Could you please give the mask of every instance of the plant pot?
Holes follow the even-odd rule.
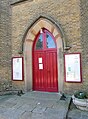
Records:
[[[88,99],[80,99],[76,98],[73,94],[72,96],[72,99],[74,104],[75,104],[77,108],[81,110],[85,110],[88,111]]]

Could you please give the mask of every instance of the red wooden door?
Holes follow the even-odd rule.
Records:
[[[57,51],[56,44],[54,40],[54,38],[50,32],[44,29],[43,29],[42,33],[39,33],[35,41],[33,49],[33,89],[39,91],[55,92],[59,91],[58,90],[57,72]]]

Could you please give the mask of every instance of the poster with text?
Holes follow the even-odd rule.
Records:
[[[13,58],[12,59],[12,77],[13,75],[12,79],[15,80],[23,80],[23,58],[21,57],[15,57]]]
[[[80,53],[76,54],[75,53],[73,54],[65,54],[65,81],[68,82],[81,82],[81,77],[82,79],[81,74],[81,59],[80,61],[81,56],[80,58]]]

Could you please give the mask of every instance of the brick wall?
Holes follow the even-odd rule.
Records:
[[[20,46],[22,41],[23,35],[27,29],[38,17],[42,15],[51,18],[57,22],[57,24],[60,24],[65,34],[65,36],[68,42],[68,45],[71,45],[72,47],[71,51],[78,50],[76,51],[81,52],[81,48],[80,39],[81,36],[80,31],[80,4],[79,0],[70,0],[72,1],[66,0],[58,0],[52,1],[54,0],[49,0],[49,2],[47,2],[47,0],[36,0],[32,1],[28,1],[22,2],[19,4],[12,5],[12,38],[13,42],[12,43],[12,50],[13,54],[17,54],[19,49]],[[19,8],[19,13],[18,11]],[[14,50],[17,49],[18,49],[18,50]]]
[[[10,13],[8,0],[2,1],[4,0],[0,0],[0,90],[4,89],[2,88],[6,89],[4,88],[9,87],[9,82],[11,82],[11,23],[10,25],[11,21]]]
[[[81,48],[82,60],[81,58],[82,62],[82,84],[78,84],[80,83],[76,84],[75,83],[68,85],[70,84],[66,84],[65,92],[66,91],[70,90],[68,91],[71,92],[71,93],[75,91],[76,90],[87,90],[88,92],[88,65],[87,67],[88,61],[88,0],[80,0],[80,34],[81,32],[80,36],[81,34],[80,40]]]
[[[83,72],[83,80],[84,84],[83,88],[87,90],[88,90],[88,0],[80,0],[81,2],[81,9],[80,7],[81,11],[81,38],[82,52],[82,58]]]
[[[13,4],[12,7],[12,54],[15,55],[19,55],[18,53],[22,44],[23,35],[24,35],[29,26],[31,26],[36,19],[41,16],[45,16],[47,18],[51,18],[56,21],[57,24],[60,24],[65,35],[65,39],[67,40],[67,45],[70,45],[72,47],[70,51],[68,52],[82,52],[81,43],[80,41],[81,37],[80,20],[80,1],[78,0],[59,0],[49,0],[49,2],[46,1],[48,0],[35,0],[33,1],[28,1],[22,2],[18,4]],[[71,92],[78,89],[82,84],[64,83],[64,91],[67,92]],[[18,11],[19,8],[19,13]]]
[[[0,33],[0,55],[1,53],[0,62],[0,78],[3,83],[3,81],[7,82],[7,78],[10,82],[11,80],[11,57],[14,56],[20,56],[19,52],[21,47],[22,47],[22,41],[25,33],[29,26],[31,26],[36,19],[41,16],[45,16],[46,18],[50,18],[56,21],[56,23],[60,25],[65,35],[65,39],[67,40],[67,45],[70,45],[72,48],[67,52],[81,52],[82,54],[82,64],[83,78],[83,82],[82,84],[70,83],[64,83],[64,91],[67,92],[73,92],[76,90],[80,90],[81,88],[85,89],[85,86],[87,90],[87,88],[88,80],[87,82],[88,74],[88,70],[87,66],[88,62],[88,52],[87,48],[88,44],[87,41],[88,31],[86,26],[88,25],[88,19],[87,21],[88,16],[88,12],[87,14],[88,8],[88,1],[86,0],[1,0],[0,3],[0,9],[1,13],[0,26],[1,26]],[[24,85],[23,82],[22,85]],[[11,4],[13,5],[8,5]]]

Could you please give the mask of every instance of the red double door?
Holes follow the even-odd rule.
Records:
[[[33,90],[39,91],[54,92],[58,92],[58,84],[57,77],[58,79],[57,72],[57,50],[55,40],[51,33],[48,31],[44,29],[43,28],[42,33],[39,33],[36,39],[33,50]]]

